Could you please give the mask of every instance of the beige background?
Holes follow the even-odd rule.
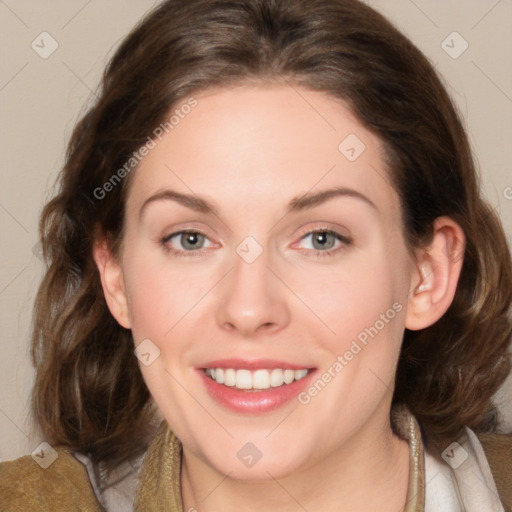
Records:
[[[0,460],[10,459],[31,452],[41,440],[31,434],[28,412],[28,399],[33,377],[28,354],[28,344],[33,296],[42,272],[42,264],[36,251],[38,215],[43,204],[51,195],[52,186],[62,162],[66,142],[81,111],[92,97],[105,63],[120,40],[145,12],[157,2],[148,0],[44,0],[0,0],[0,32],[2,55],[0,70],[0,92],[2,161],[0,175],[0,224],[2,249],[0,253],[0,433]],[[370,0],[366,2],[382,11],[426,53],[445,78],[451,93],[466,119],[470,137],[482,170],[482,185],[487,198],[500,214],[510,241],[512,229],[512,69],[510,56],[512,47],[512,0]],[[512,379],[498,396],[506,424],[512,426]],[[49,36],[39,36],[47,31],[59,47],[45,60],[31,47],[32,41],[39,54],[52,48]],[[469,47],[457,58],[452,58],[465,47],[465,40]],[[462,37],[451,35],[456,30]]]

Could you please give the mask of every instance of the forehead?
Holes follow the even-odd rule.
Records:
[[[350,187],[367,196],[383,208],[397,211],[398,196],[390,185],[382,157],[383,149],[381,141],[358,121],[345,103],[326,94],[288,85],[246,85],[206,91],[185,100],[173,108],[168,117],[174,116],[156,145],[140,163],[132,179],[128,201],[128,209],[138,209],[148,196],[166,188],[211,199],[212,204],[228,203],[233,208],[248,208],[252,205],[281,206],[297,195],[336,186]],[[187,103],[193,107],[181,108]]]

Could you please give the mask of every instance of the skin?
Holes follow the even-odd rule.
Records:
[[[394,379],[404,328],[420,329],[432,324],[443,315],[452,301],[463,260],[448,255],[465,241],[460,227],[449,218],[438,218],[431,245],[420,250],[408,250],[403,235],[399,196],[390,185],[382,158],[382,142],[356,119],[346,104],[323,93],[280,85],[248,85],[208,91],[195,96],[199,104],[149,152],[132,177],[126,205],[124,238],[119,258],[111,254],[104,239],[98,240],[94,252],[108,305],[119,323],[132,331],[136,346],[148,337],[161,352],[150,366],[140,365],[144,379],[163,416],[183,444],[182,491],[184,510],[275,510],[398,511],[405,506],[409,473],[409,445],[392,434],[389,417]],[[365,328],[371,326],[395,303],[402,309],[306,406],[294,399],[276,410],[257,415],[242,414],[225,409],[208,395],[194,368],[210,360],[230,357],[279,359],[326,371]],[[338,196],[304,211],[285,213],[291,199],[333,187],[344,187],[358,192],[374,204],[353,196]],[[140,212],[145,200],[166,189],[199,196],[216,206],[217,215],[198,212],[170,200],[153,200]],[[164,244],[162,238],[185,229],[199,231],[206,236],[190,258],[178,235]],[[337,231],[349,244],[329,237],[327,248],[333,255],[315,255],[314,236],[307,233],[318,228]],[[356,134],[367,149],[352,163],[337,148],[348,134]],[[236,253],[237,246],[250,234],[264,250],[250,265]],[[235,455],[249,441],[263,453],[260,461],[248,469]]]

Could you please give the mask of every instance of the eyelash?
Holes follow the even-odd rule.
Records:
[[[351,245],[352,241],[349,237],[344,236],[333,230],[324,228],[319,228],[307,232],[302,235],[300,239],[301,240],[310,235],[318,233],[330,234],[343,244],[340,247],[327,250],[309,249],[305,249],[317,257],[329,257],[334,256],[345,247]],[[207,249],[202,249],[194,251],[183,251],[172,248],[168,243],[171,239],[178,235],[187,234],[196,234],[204,236],[205,238],[209,238],[199,231],[191,230],[181,230],[173,233],[162,238],[160,242],[166,252],[182,257],[194,257],[201,256]]]

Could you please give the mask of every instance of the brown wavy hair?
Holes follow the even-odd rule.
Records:
[[[492,398],[512,369],[508,350],[512,329],[508,314],[512,298],[511,257],[499,219],[482,198],[474,162],[464,127],[439,77],[423,54],[383,16],[361,2],[349,0],[167,0],[147,15],[121,44],[105,70],[97,100],[78,123],[70,140],[57,194],[44,208],[39,229],[47,268],[36,298],[31,354],[37,371],[32,403],[33,418],[49,442],[89,454],[94,462],[113,468],[146,448],[157,412],[137,364],[131,332],[117,325],[106,304],[92,255],[93,242],[106,234],[115,253],[123,236],[124,206],[131,174],[99,200],[95,194],[166,119],[173,106],[201,90],[250,82],[278,82],[324,92],[347,103],[360,121],[383,141],[390,179],[401,197],[404,235],[411,250],[430,241],[434,219],[445,214],[458,222],[467,237],[462,271],[453,304],[437,323],[421,331],[406,331],[397,371],[394,403],[404,403],[418,419],[428,442],[449,444],[466,425],[478,432],[493,432],[498,422]]]

